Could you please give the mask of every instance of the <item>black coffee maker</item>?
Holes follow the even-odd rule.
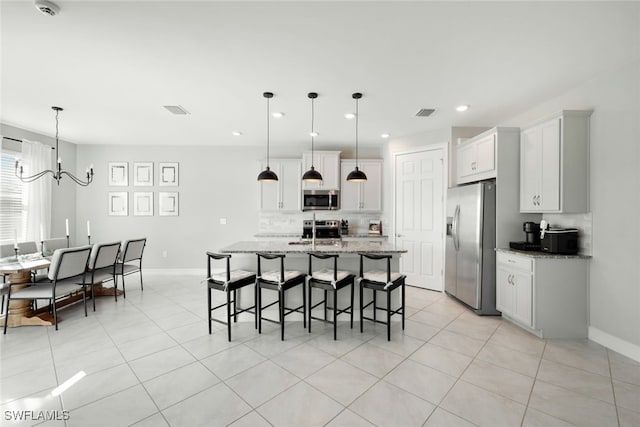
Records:
[[[525,241],[515,242],[510,242],[510,248],[513,249],[527,251],[541,251],[540,228],[540,224],[532,222],[523,222],[523,230],[525,233]]]

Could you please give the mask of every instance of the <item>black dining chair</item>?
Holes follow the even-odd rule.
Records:
[[[328,254],[309,252],[309,266],[307,279],[309,287],[308,292],[308,332],[311,333],[311,329],[312,319],[333,323],[334,340],[337,340],[337,315],[345,313],[350,314],[350,327],[353,328],[353,315],[354,287],[355,275],[349,272],[338,270],[338,254]],[[350,285],[350,305],[341,309],[338,308],[338,291]],[[324,260],[333,259],[333,269],[326,268],[313,271],[313,258]],[[333,302],[333,321],[328,321],[327,317],[328,307],[328,295],[331,291]],[[314,288],[322,290],[325,297],[314,305],[312,300],[313,290]],[[318,318],[312,316],[312,310],[320,305],[324,305],[324,319]]]
[[[238,308],[238,292],[240,289],[250,285],[255,285],[256,274],[249,271],[241,270],[231,270],[230,265],[231,254],[219,254],[211,252],[207,252],[207,285],[208,307],[208,320],[209,334],[212,334],[212,321],[227,325],[228,341],[231,342],[231,316],[236,324],[239,316],[238,315],[245,312],[254,313],[254,325],[257,327],[256,309],[256,298],[254,294],[254,305],[244,308]],[[218,290],[226,293],[226,302],[222,304],[212,307],[212,290]],[[218,260],[226,260],[226,271],[214,273],[212,269],[212,262]],[[226,306],[226,322],[212,317],[212,312]]]
[[[258,332],[261,333],[261,321],[264,320],[280,323],[281,329],[281,340],[284,340],[285,321],[285,317],[295,312],[303,313],[303,327],[306,327],[306,288],[305,284],[306,278],[302,272],[290,270],[285,270],[284,264],[285,254],[257,253],[256,303],[257,307],[257,312]],[[288,308],[285,301],[286,291],[293,288],[298,285],[302,285],[302,305],[294,308]],[[274,321],[270,319],[262,317],[262,310],[263,310],[277,303],[279,310],[279,321]],[[272,303],[262,306],[262,289],[274,290],[278,292],[278,299]],[[273,270],[263,273],[262,272],[261,260],[271,261],[275,260],[279,261],[280,267],[278,270]]]
[[[391,263],[392,255],[386,254],[359,253],[360,257],[360,331],[363,332],[363,320],[368,320],[379,323],[386,324],[387,328],[387,339],[390,341],[391,316],[397,314],[402,315],[402,328],[404,331],[405,325],[405,282],[406,276],[400,273],[391,271]],[[376,261],[386,260],[386,271],[382,270],[376,270],[364,271],[364,258]],[[391,298],[392,292],[396,289],[401,289],[400,307],[395,309],[391,309]],[[380,307],[377,304],[377,292],[384,292],[386,295],[386,307]],[[372,301],[363,306],[364,289],[371,289],[373,293]],[[377,320],[377,310],[384,310],[386,313],[386,321]],[[373,317],[366,317],[363,310],[372,305],[373,313]]]

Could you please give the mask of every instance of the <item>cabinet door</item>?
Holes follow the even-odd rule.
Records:
[[[514,287],[512,284],[513,273],[510,269],[498,264],[497,271],[496,294],[496,308],[504,314],[508,316],[513,316],[514,308]]]
[[[280,193],[281,181],[276,182],[260,182],[258,183],[260,190],[259,205],[259,209],[263,211],[275,211],[280,209]],[[282,179],[280,172],[280,165],[276,162],[271,161],[270,168],[278,175],[279,179]],[[261,163],[260,168],[261,171],[266,168],[266,163]]]
[[[520,272],[514,272],[515,291],[512,317],[527,326],[533,327],[532,310],[533,299],[532,290],[533,275]]]
[[[355,160],[343,160],[341,163],[341,168],[340,172],[341,178],[341,186],[340,190],[341,204],[340,209],[343,210],[355,211],[360,209],[361,203],[361,192],[362,184],[360,183],[348,182],[346,179],[350,172],[354,169],[356,164]]]
[[[520,208],[521,212],[536,212],[540,211],[538,199],[541,178],[542,162],[541,138],[542,134],[540,127],[535,127],[522,132],[521,137],[520,194]]]
[[[560,211],[560,171],[560,119],[556,118],[541,125],[541,167],[540,190],[539,194],[540,198],[540,202],[539,209],[543,211]]]
[[[382,211],[382,160],[378,161],[365,161],[361,162],[360,166],[367,176],[367,181],[360,184],[360,209],[365,211],[377,212]]]
[[[465,183],[464,177],[467,177],[475,173],[474,167],[476,160],[476,146],[472,143],[458,147],[457,154],[457,170],[458,182],[464,181]]]
[[[280,201],[280,210],[295,211],[301,211],[301,176],[302,178],[301,164],[301,160],[281,160],[279,167]]]
[[[474,173],[482,173],[494,170],[495,168],[495,158],[496,148],[495,143],[496,135],[492,134],[476,142],[476,158],[474,166]]]
[[[340,151],[332,152],[315,151],[313,157],[313,164],[315,169],[320,172],[324,180],[320,182],[302,182],[302,189],[340,189]],[[311,158],[311,152],[304,152],[302,161],[303,173],[310,169],[312,163]]]

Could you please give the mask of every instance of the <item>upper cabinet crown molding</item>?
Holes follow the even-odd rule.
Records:
[[[316,170],[321,173],[324,181],[318,182],[302,182],[302,189],[320,189],[335,190],[340,189],[340,151],[313,151],[313,165]],[[311,151],[303,152],[302,161],[303,172],[309,170],[312,164],[312,155]]]
[[[538,121],[523,130],[521,135],[520,164],[520,212],[543,213],[580,213],[589,211],[589,122],[592,110],[563,110],[543,120]]]

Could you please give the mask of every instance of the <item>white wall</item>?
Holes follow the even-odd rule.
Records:
[[[537,106],[526,112],[506,121],[499,125],[524,127],[529,123],[563,109],[593,109],[591,120],[590,200],[592,215],[592,259],[590,263],[590,337],[600,341],[640,360],[640,243],[639,213],[640,208],[640,62],[636,62],[598,77],[586,84]]]

